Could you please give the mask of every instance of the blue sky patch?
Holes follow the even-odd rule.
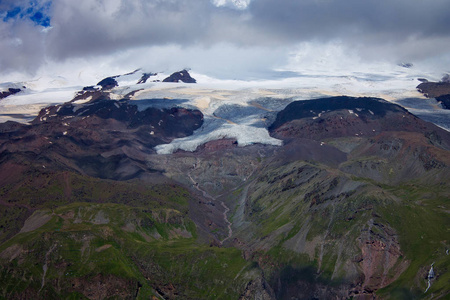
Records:
[[[45,27],[49,27],[50,25],[50,18],[42,13],[43,12],[39,11],[30,17],[31,20],[37,24]]]
[[[18,16],[22,9],[20,7],[16,7],[12,9],[13,10],[8,11],[6,15],[3,20],[5,21],[9,21],[8,20],[16,18]]]
[[[12,20],[23,19],[28,19],[32,21],[36,24],[44,27],[48,27],[51,25],[51,21],[50,16],[46,13],[50,10],[51,2],[47,2],[43,5],[39,5],[34,1],[30,1],[27,7],[22,7],[18,6],[12,8],[6,12],[6,16],[2,19],[5,22]]]

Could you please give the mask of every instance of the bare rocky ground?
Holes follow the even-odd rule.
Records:
[[[404,299],[448,296],[447,242],[449,185],[447,178],[450,162],[450,133],[419,119],[399,107],[377,99],[339,97],[321,101],[295,102],[279,114],[270,129],[271,135],[284,141],[284,146],[255,145],[240,147],[232,140],[212,141],[192,152],[179,151],[173,154],[159,155],[152,149],[156,144],[191,134],[203,122],[200,112],[181,109],[138,111],[123,101],[95,102],[88,106],[77,107],[73,104],[51,107],[42,111],[32,126],[4,123],[0,129],[0,177],[3,219],[0,252],[3,267],[2,280],[7,284],[1,295],[6,298],[43,297],[78,296],[92,299],[112,297],[120,298],[249,299],[314,299],[381,298]],[[437,278],[426,293],[426,270],[434,261]],[[18,278],[26,279],[22,285],[17,285]]]

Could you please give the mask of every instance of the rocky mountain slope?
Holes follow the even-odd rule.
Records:
[[[439,82],[431,82],[426,80],[417,86],[417,89],[427,97],[433,98],[442,96],[450,94],[450,81],[449,83],[448,78],[447,76],[447,80],[443,80]]]
[[[434,98],[442,104],[443,108],[450,109],[450,83],[449,76],[448,74],[439,82],[431,82],[427,81],[423,82],[417,86],[417,89],[427,97],[430,98]]]
[[[439,96],[446,95],[450,93],[450,83],[446,82],[426,82],[419,84],[417,87],[420,92],[424,94],[428,97],[434,98]]]
[[[403,108],[376,98],[336,97],[293,102],[274,116],[274,122],[267,129],[272,137],[283,141],[282,146],[255,144],[240,148],[233,138],[210,141],[191,152],[180,150],[171,154],[158,155],[153,147],[189,135],[202,128],[203,115],[200,111],[177,107],[168,108],[150,107],[141,110],[129,100],[111,100],[101,91],[90,91],[99,97],[83,96],[65,104],[44,108],[30,126],[9,122],[0,125],[0,207],[2,215],[0,229],[1,297],[9,299],[39,298],[200,299],[385,299],[444,298],[450,295],[448,242],[450,185],[447,178],[450,170],[450,133],[411,114]],[[428,276],[432,264],[434,276]]]

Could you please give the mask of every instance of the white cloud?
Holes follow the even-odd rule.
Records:
[[[252,0],[211,0],[211,1],[215,6],[219,7],[223,7],[223,6],[237,9],[242,10],[246,9],[249,5],[251,1]]]

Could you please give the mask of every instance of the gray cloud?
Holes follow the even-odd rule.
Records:
[[[3,72],[12,70],[21,72],[36,69],[42,64],[45,57],[45,46],[44,37],[41,30],[37,29],[31,21],[26,21],[18,23],[0,23],[0,70]]]
[[[265,0],[257,0],[252,2],[250,8],[254,15],[257,26],[261,26],[268,30],[272,29],[278,33],[285,33],[287,38],[310,38],[316,36],[329,38],[337,34],[354,33],[377,34],[388,35],[393,34],[399,36],[413,34],[443,34],[448,35],[449,15],[448,1],[444,0],[428,1],[415,1],[397,0],[393,1],[385,0],[369,0],[365,1],[353,0],[338,1],[334,0],[307,0],[299,1],[281,0],[277,1]]]
[[[115,52],[135,46],[150,45],[158,45],[170,43],[191,44],[197,40],[205,30],[210,16],[206,9],[205,1],[189,1],[185,0],[177,1],[88,1],[84,0],[78,1],[62,0],[54,3],[53,7],[54,15],[51,21],[55,24],[53,29],[49,34],[49,51],[53,57],[61,59],[73,56],[95,55]]]
[[[239,1],[179,0],[59,0],[53,1],[49,11],[52,29],[43,33],[43,28],[25,19],[1,21],[5,11],[16,5],[27,5],[28,1],[0,1],[0,72],[12,70],[35,70],[46,61],[63,61],[68,59],[112,55],[140,47],[172,47],[180,52],[171,52],[173,56],[184,57],[186,66],[190,64],[190,55],[196,49],[206,57],[221,57],[228,62],[241,52],[246,59],[236,59],[244,64],[247,60],[250,67],[266,59],[274,64],[281,63],[282,58],[267,59],[273,48],[272,55],[286,55],[299,43],[310,42],[319,46],[335,40],[358,52],[361,56],[373,59],[387,58],[393,60],[424,59],[449,53],[448,47],[442,47],[450,38],[450,10],[447,0],[422,1],[390,0],[347,0],[343,1],[331,0],[263,0],[243,1],[245,5],[239,6]],[[252,49],[261,56],[252,61]],[[199,58],[193,54],[192,62],[198,62]],[[168,60],[178,58],[163,56]],[[149,61],[160,58],[148,57]],[[284,47],[286,54],[279,50]],[[42,4],[49,1],[36,1]],[[224,49],[219,45],[228,45]]]

